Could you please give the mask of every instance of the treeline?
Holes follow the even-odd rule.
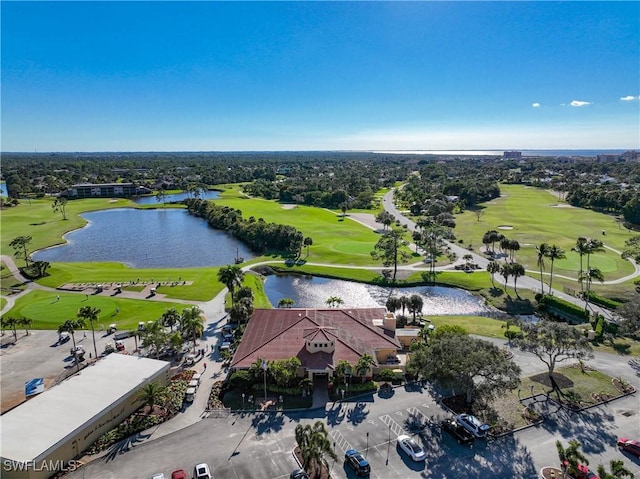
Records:
[[[622,214],[625,221],[636,225],[640,224],[640,194],[637,190],[628,188],[623,189],[617,182],[616,184],[592,185],[585,185],[575,184],[571,185],[566,197],[567,202],[576,207],[588,208],[611,213]]]
[[[246,220],[242,218],[242,212],[230,207],[217,205],[208,201],[199,199],[188,199],[184,201],[190,214],[205,219],[212,228],[227,231],[244,243],[253,251],[262,254],[268,252],[282,252],[299,256],[305,241],[303,234],[292,226],[265,222],[263,218],[255,219],[253,216]],[[306,239],[306,243],[310,243],[310,239]]]

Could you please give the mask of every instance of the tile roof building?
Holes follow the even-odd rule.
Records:
[[[304,372],[313,380],[313,374],[333,375],[333,371],[339,360],[345,360],[354,365],[365,354],[372,356],[377,363],[373,366],[374,371],[387,363],[388,357],[395,357],[401,346],[395,334],[396,326],[395,314],[387,312],[385,308],[318,309],[256,309],[248,323],[241,342],[233,358],[231,365],[232,369],[247,369],[258,360],[278,360],[296,357],[300,360]]]

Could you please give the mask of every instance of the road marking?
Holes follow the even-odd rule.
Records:
[[[351,446],[349,443],[339,431],[334,429],[329,434],[332,438],[337,446],[341,448],[342,450],[346,451],[353,448]]]
[[[406,434],[404,430],[401,425],[396,422],[392,417],[388,415],[384,415],[379,417],[380,421],[384,424],[389,427],[391,432],[392,432],[397,436],[401,435]]]

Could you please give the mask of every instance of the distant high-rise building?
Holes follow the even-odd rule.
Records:
[[[518,151],[505,151],[503,154],[503,159],[513,159],[520,160],[522,157],[522,152]]]

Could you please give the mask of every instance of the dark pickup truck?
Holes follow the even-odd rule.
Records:
[[[472,433],[467,430],[454,419],[450,418],[451,419],[446,419],[441,422],[441,428],[446,431],[460,444],[472,444],[475,438]]]

